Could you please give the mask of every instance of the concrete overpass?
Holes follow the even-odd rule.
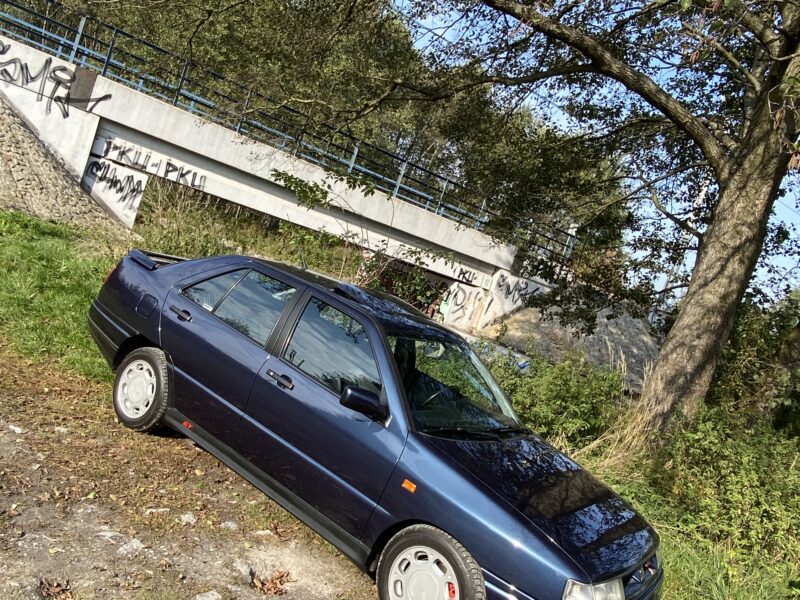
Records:
[[[120,33],[115,29],[104,55],[98,53],[95,35],[89,43],[85,18],[68,38],[40,26],[14,3],[0,2],[0,93],[95,199],[131,228],[145,189],[151,177],[160,177],[308,228],[350,238],[368,250],[384,250],[402,260],[409,250],[434,250],[452,258],[428,260],[427,270],[452,280],[447,321],[463,329],[478,329],[522,305],[529,296],[550,287],[544,282],[517,277],[513,272],[517,250],[512,246],[497,243],[480,230],[486,213],[471,212],[445,202],[446,179],[437,199],[426,182],[439,177],[411,164],[423,175],[412,176],[408,162],[401,165],[395,180],[357,163],[360,142],[356,141],[345,171],[377,181],[372,194],[354,188],[328,164],[334,155],[306,142],[287,147],[287,135],[254,119],[220,123],[212,110],[219,104],[189,90],[186,65],[177,84],[167,84],[119,62],[125,54],[112,55]],[[290,182],[314,183],[328,191],[328,202],[308,208],[292,193]],[[571,240],[569,236],[558,239],[550,235],[546,251],[557,254],[569,252]],[[252,133],[266,130],[271,137],[268,144]]]

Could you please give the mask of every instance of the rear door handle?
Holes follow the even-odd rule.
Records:
[[[277,373],[271,369],[268,369],[266,374],[277,382],[279,386],[283,387],[289,390],[293,390],[294,385],[289,377]]]
[[[177,315],[180,320],[188,322],[192,320],[191,314],[187,310],[182,309],[175,305],[172,305],[168,308]]]

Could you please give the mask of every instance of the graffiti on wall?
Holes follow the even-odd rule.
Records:
[[[465,283],[469,285],[474,285],[478,277],[478,273],[475,271],[466,267],[460,266],[459,267],[457,278],[458,281]]]
[[[134,174],[128,173],[122,175],[118,174],[118,166],[103,160],[92,159],[88,164],[87,176],[100,183],[105,191],[113,192],[116,197],[116,202],[128,209],[136,207],[141,199],[146,181],[136,177]]]
[[[446,299],[447,305],[446,323],[463,329],[476,328],[480,329],[494,323],[503,316],[508,315],[526,306],[533,295],[546,291],[548,287],[546,283],[517,277],[504,271],[496,273],[488,290],[458,282],[454,283],[448,291]]]
[[[38,65],[33,67],[18,57],[6,59],[10,52],[12,46],[0,40],[0,79],[6,84],[15,86],[35,93],[37,102],[46,101],[45,107],[46,113],[50,114],[54,105],[58,108],[63,118],[69,117],[70,106],[77,104],[85,105],[87,111],[92,112],[99,103],[111,99],[110,94],[92,98],[74,98],[71,93],[76,79],[75,73],[68,68],[54,63],[53,58],[48,58]]]
[[[81,185],[94,198],[102,203],[128,227],[132,227],[148,180],[148,175],[97,157],[92,157],[89,162]]]
[[[529,297],[541,291],[541,286],[535,284],[531,281],[515,277],[501,272],[497,277],[496,286],[498,294],[502,293],[505,300],[509,301],[514,304],[526,303]]]
[[[448,292],[445,299],[448,306],[446,318],[446,322],[454,324],[467,324],[471,323],[479,307],[484,295],[483,289],[466,285],[459,283],[455,283]]]
[[[117,140],[96,138],[92,153],[101,158],[132,169],[145,172],[199,190],[205,189],[207,178],[193,167],[130,143]]]

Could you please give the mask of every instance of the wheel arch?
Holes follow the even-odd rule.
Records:
[[[140,348],[147,347],[152,347],[159,348],[158,344],[141,334],[136,334],[136,335],[126,338],[117,350],[114,356],[112,367],[115,372],[118,369],[125,357],[133,351]]]
[[[409,527],[416,525],[427,525],[442,529],[433,523],[427,521],[411,519],[409,520],[401,521],[393,524],[380,533],[373,545],[367,559],[365,567],[368,574],[374,578],[376,573],[379,559],[384,549],[390,540],[399,532]]]
[[[147,347],[157,348],[163,352],[167,360],[168,390],[168,398],[170,406],[174,406],[174,365],[170,354],[163,349],[156,342],[141,334],[137,334],[126,339],[119,347],[114,357],[113,364],[113,371],[116,372],[126,356],[135,350]]]

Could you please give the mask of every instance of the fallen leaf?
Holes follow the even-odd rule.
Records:
[[[250,568],[250,586],[265,595],[272,596],[285,595],[287,592],[285,585],[289,580],[290,575],[288,571],[278,570],[268,579],[263,579],[256,574],[255,570]]]
[[[51,581],[45,578],[42,578],[39,583],[39,591],[44,598],[56,600],[74,600],[69,581],[62,583],[55,581]]]

